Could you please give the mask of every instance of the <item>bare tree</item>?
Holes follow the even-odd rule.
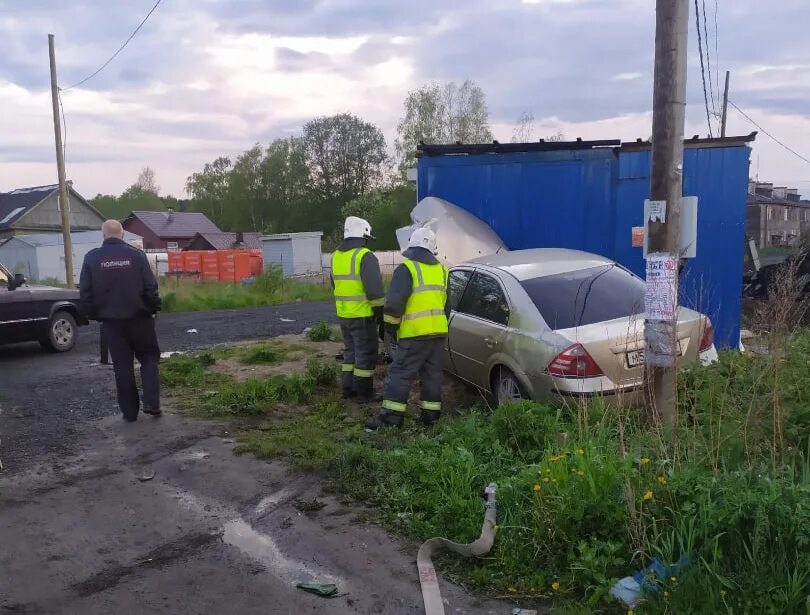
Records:
[[[530,112],[524,112],[519,117],[514,127],[511,142],[514,143],[526,143],[532,141],[534,130],[534,115]]]
[[[154,170],[149,167],[145,167],[139,175],[135,185],[143,191],[152,193],[158,196],[160,188],[156,183]]]
[[[431,143],[453,143],[457,141],[468,143],[488,142],[492,140],[486,96],[481,88],[470,80],[466,80],[461,85],[451,82],[441,85],[434,83],[424,85],[418,89],[409,93],[404,102],[404,115],[397,126],[398,136],[395,143],[401,173],[415,164],[416,147],[420,141]]]

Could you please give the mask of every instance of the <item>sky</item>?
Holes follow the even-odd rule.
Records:
[[[519,115],[529,112],[535,119],[533,139],[561,132],[569,139],[649,138],[651,128],[655,0],[163,0],[136,37],[105,70],[82,86],[67,89],[96,70],[124,41],[153,6],[156,0],[0,0],[0,191],[57,182],[46,34],[53,33],[65,118],[67,175],[79,192],[90,198],[98,193],[118,194],[131,185],[144,165],[154,168],[162,193],[183,197],[186,177],[220,155],[234,156],[258,142],[299,134],[303,124],[312,117],[350,112],[382,128],[391,150],[407,92],[429,82],[473,80],[486,92],[495,138],[508,142]],[[732,71],[730,99],[768,131],[810,159],[810,4],[803,0],[701,0],[706,6],[710,70],[705,75],[719,113],[724,70]],[[760,133],[752,148],[751,176],[795,187],[810,198],[810,166]],[[686,136],[708,134],[693,3],[690,12]],[[727,135],[743,135],[757,129],[730,107]],[[713,131],[718,132],[718,118],[711,116]]]

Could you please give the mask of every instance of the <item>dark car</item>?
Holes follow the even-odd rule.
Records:
[[[88,324],[88,320],[79,311],[79,292],[75,290],[37,285],[28,285],[21,274],[13,275],[0,263],[0,344],[7,344],[32,341],[37,341],[47,350],[55,352],[65,352],[74,348],[77,338],[78,326]]]

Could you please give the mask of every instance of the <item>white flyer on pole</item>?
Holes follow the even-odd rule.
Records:
[[[647,320],[657,320],[661,321],[672,320],[676,319],[677,297],[677,278],[678,260],[675,255],[657,253],[648,255],[646,266],[645,306],[645,316]]]

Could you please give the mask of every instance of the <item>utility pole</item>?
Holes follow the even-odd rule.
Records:
[[[645,294],[645,403],[648,418],[656,422],[663,420],[664,431],[671,436],[677,421],[676,362],[679,352],[676,332],[678,297],[679,232],[682,191],[682,180],[689,0],[657,0],[654,73],[652,158],[648,234],[647,276]]]
[[[730,77],[730,71],[726,71],[725,78],[725,83],[723,100],[721,122],[721,137],[725,137],[726,133],[727,108],[728,102],[729,83]]]
[[[62,131],[59,112],[59,96],[55,58],[54,35],[48,34],[49,47],[52,102],[59,190],[58,200],[61,217],[65,262],[66,281],[68,288],[73,288],[74,284],[72,242],[70,232],[70,205],[69,194],[66,181],[64,161],[64,152],[62,138]]]

